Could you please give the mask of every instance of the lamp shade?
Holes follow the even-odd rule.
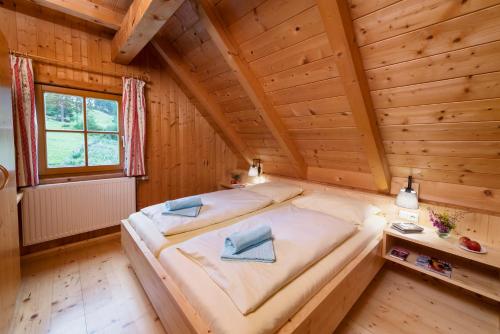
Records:
[[[409,191],[407,189],[403,188],[402,188],[398,194],[396,198],[396,205],[399,207],[409,209],[418,209],[419,206],[417,193],[413,190]]]
[[[256,177],[260,175],[259,174],[258,167],[256,166],[250,166],[248,173],[248,176],[252,177]]]

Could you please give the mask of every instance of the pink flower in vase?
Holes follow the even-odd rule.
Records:
[[[437,213],[430,209],[429,210],[429,218],[433,226],[437,228],[439,234],[440,233],[445,234],[449,233],[456,227],[456,223],[459,219],[461,214],[460,213],[450,214],[447,212]]]

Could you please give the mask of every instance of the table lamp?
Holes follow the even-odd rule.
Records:
[[[416,210],[419,206],[417,193],[412,189],[412,176],[408,176],[408,184],[406,188],[402,188],[399,192],[396,198],[396,205],[399,207],[408,209],[412,209]]]

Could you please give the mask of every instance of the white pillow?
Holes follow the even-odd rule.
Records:
[[[296,196],[302,193],[303,189],[299,186],[294,185],[292,184],[276,182],[268,182],[246,187],[245,189],[268,197],[272,199],[274,203],[280,203],[288,199]]]
[[[356,225],[362,225],[366,219],[381,212],[379,208],[365,201],[344,195],[318,192],[314,192],[310,194],[299,198],[292,201],[292,204],[299,208],[303,208],[321,212],[329,215],[352,223]]]

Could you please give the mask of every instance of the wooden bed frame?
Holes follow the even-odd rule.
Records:
[[[331,280],[280,328],[276,333],[332,333],[342,320],[381,268],[384,262],[382,255],[382,234],[367,245],[365,249]],[[127,220],[122,220],[122,231],[121,236],[122,246],[129,259],[134,270],[149,298],[166,331],[171,334],[198,333],[211,333],[212,331],[187,300],[173,280],[138,235]]]

